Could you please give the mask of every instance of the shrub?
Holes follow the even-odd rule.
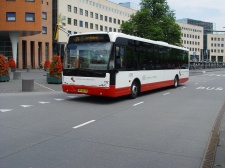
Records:
[[[10,58],[8,62],[9,63],[9,67],[12,68],[16,68],[16,64],[14,58]]]
[[[0,54],[0,76],[9,76],[9,65],[7,61],[6,62],[6,57],[4,55]]]
[[[46,60],[44,64],[44,69],[46,69],[50,67],[50,61],[48,60]]]
[[[62,64],[60,56],[55,55],[52,57],[52,61],[50,65],[49,74],[51,77],[61,78],[62,76]]]

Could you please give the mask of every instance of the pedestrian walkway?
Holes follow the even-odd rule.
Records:
[[[225,168],[225,115],[223,115],[222,120],[220,125],[219,136],[216,152],[215,158],[214,165],[215,168]]]
[[[27,70],[18,70],[15,72],[20,72],[21,74],[21,79],[13,79],[13,72],[10,73],[10,81],[8,82],[0,82],[0,93],[22,93],[22,79],[34,79],[34,88],[33,92],[47,92],[62,91],[62,89],[61,84],[48,84],[46,80],[47,76],[47,72],[41,69],[32,69],[27,72]]]

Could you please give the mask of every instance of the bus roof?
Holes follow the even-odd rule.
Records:
[[[110,39],[111,42],[115,42],[118,37],[122,37],[123,38],[135,40],[149,43],[167,47],[179,49],[187,51],[189,51],[189,50],[183,47],[178,46],[169,44],[165,42],[161,41],[156,41],[148,39],[143,38],[130,35],[124,34],[125,33],[111,32],[85,32],[87,33],[83,33],[71,35],[69,36],[83,35],[100,34],[108,34],[110,38]]]

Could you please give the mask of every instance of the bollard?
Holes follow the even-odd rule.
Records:
[[[27,72],[30,72],[30,70],[32,67],[33,66],[29,65],[27,67]]]
[[[34,89],[34,79],[22,79],[22,91],[33,91]]]
[[[13,79],[16,80],[21,79],[21,72],[13,72]]]

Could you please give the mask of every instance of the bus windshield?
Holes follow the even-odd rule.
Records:
[[[91,43],[93,42],[89,42],[85,43],[72,43],[67,45],[66,51],[66,55],[64,58],[64,68],[67,69],[81,69],[100,70],[107,70],[108,68],[109,63],[112,44],[111,42],[99,42]]]

